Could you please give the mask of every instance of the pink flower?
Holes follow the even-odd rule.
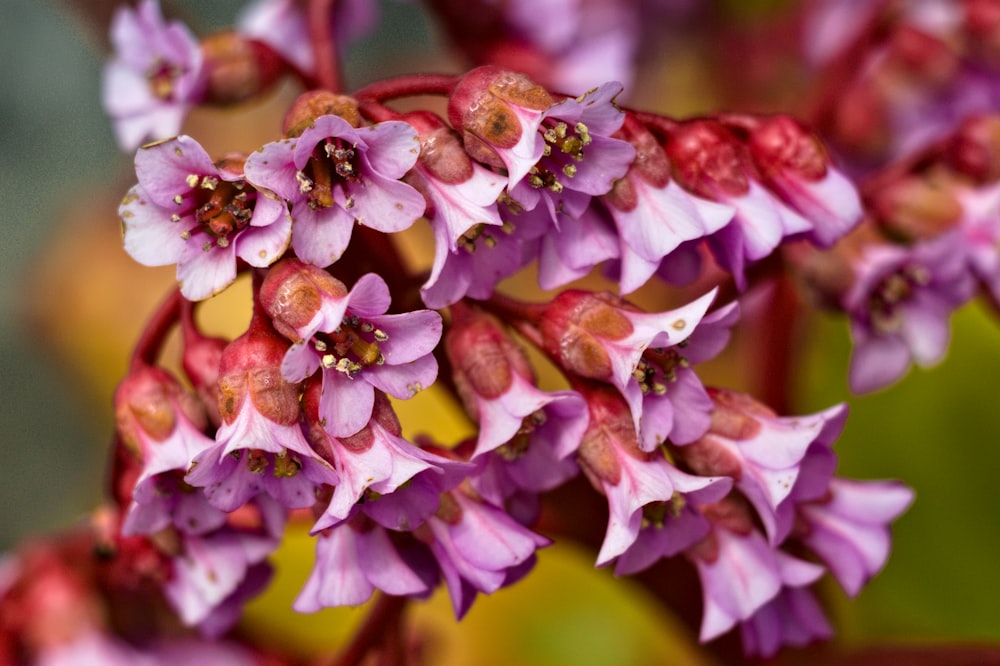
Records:
[[[290,259],[277,270],[271,271],[262,286],[261,302],[275,321],[275,326],[294,342],[281,362],[281,374],[287,382],[300,382],[321,369],[323,384],[319,413],[324,426],[334,438],[354,435],[367,424],[372,414],[376,389],[400,399],[409,398],[435,382],[438,366],[432,352],[440,339],[442,324],[440,314],[429,310],[390,315],[386,314],[391,298],[388,287],[380,276],[372,274],[363,275],[348,293],[344,285],[321,269]],[[303,293],[315,294],[315,298],[303,299]]]
[[[256,0],[239,11],[236,21],[236,28],[243,34],[254,38],[270,46],[302,72],[311,74],[315,71],[314,54],[309,38],[309,27],[304,7],[295,0]],[[373,30],[379,19],[378,5],[367,0],[348,0],[336,3],[332,24],[336,32],[336,42],[345,54],[350,44]]]
[[[518,178],[510,165],[510,195],[527,211],[542,205],[556,224],[556,213],[560,212],[571,218],[579,217],[590,203],[591,197],[602,195],[610,191],[615,181],[625,175],[637,152],[628,142],[611,137],[622,125],[626,116],[614,103],[614,98],[622,91],[621,83],[609,82],[575,99],[570,98],[551,106],[542,113],[538,122],[536,142],[541,140],[543,147],[539,159],[529,167],[523,178]]]
[[[798,559],[770,547],[760,533],[755,530],[745,534],[735,532],[717,526],[705,541],[689,551],[698,571],[702,583],[704,607],[700,639],[704,642],[723,634],[738,623],[748,621],[786,588],[799,588],[814,582],[825,572],[821,566]]]
[[[160,139],[178,134],[185,116],[191,107],[200,101],[204,91],[203,58],[197,39],[185,25],[175,21],[165,22],[157,0],[142,0],[136,9],[122,6],[115,13],[111,28],[111,39],[114,55],[104,68],[102,97],[104,108],[112,118],[119,145],[124,151],[132,151],[149,138]]]
[[[388,594],[400,596],[426,596],[432,589],[434,579],[427,580],[422,576],[423,570],[410,564],[407,557],[391,539],[389,531],[360,516],[322,532],[317,538],[315,563],[309,577],[294,603],[293,608],[300,612],[314,612],[323,608],[360,605],[370,598],[376,588]]]
[[[733,477],[736,487],[753,505],[764,527],[770,543],[775,544],[782,540],[791,526],[777,516],[779,507],[790,496],[802,470],[802,464],[811,446],[827,447],[839,433],[846,417],[846,406],[840,405],[814,415],[793,417],[779,417],[762,404],[743,394],[715,389],[709,391],[715,406],[709,431],[697,441],[678,450],[677,455],[698,474],[717,474]]]
[[[419,192],[399,180],[415,163],[419,150],[419,138],[412,126],[400,121],[390,121],[356,129],[340,116],[326,115],[317,118],[299,136],[269,143],[249,157],[246,164],[247,179],[257,186],[271,190],[288,202],[295,226],[291,245],[300,260],[322,267],[336,262],[348,246],[354,225],[361,224],[385,233],[398,232],[408,227],[424,213],[425,203]]]
[[[621,276],[620,283],[622,294],[631,293],[644,284],[656,271],[662,260],[680,247],[682,243],[714,234],[729,223],[735,212],[732,207],[694,195],[681,188],[671,176],[671,166],[663,149],[651,134],[637,123],[626,123],[623,133],[636,150],[636,158],[626,175],[615,183],[612,189],[603,199],[616,225],[620,239]]]
[[[853,346],[849,376],[851,389],[858,394],[885,388],[906,374],[912,361],[924,367],[940,362],[946,352],[950,336],[949,319],[952,312],[971,297],[975,285],[968,270],[968,259],[961,236],[954,231],[907,247],[883,244],[866,246],[855,266],[854,283],[843,297],[843,307],[850,317]]]
[[[500,509],[473,499],[460,489],[441,496],[441,507],[427,522],[429,546],[446,584],[456,617],[461,618],[469,609],[477,593],[490,594],[521,577],[533,563],[536,550],[549,544],[549,540],[520,525]]]
[[[172,525],[184,532],[196,534],[215,529],[225,521],[225,514],[209,505],[201,492],[191,492],[181,480],[196,456],[214,445],[214,440],[203,434],[207,419],[204,411],[193,396],[184,392],[178,381],[160,368],[143,366],[130,374],[117,389],[115,399],[118,431],[124,444],[139,460],[141,471],[135,482],[131,500],[121,529],[124,535],[151,534]]]
[[[830,247],[861,221],[863,213],[860,197],[854,184],[843,174],[834,168],[819,139],[788,116],[775,116],[764,121],[752,130],[748,142],[749,151],[765,182],[785,204],[808,221],[811,226],[808,235],[814,243],[825,248]]]
[[[280,367],[287,345],[262,319],[255,317],[247,333],[235,340],[224,350],[220,366],[219,405],[223,422],[216,434],[216,444],[197,456],[185,481],[202,488],[212,505],[224,511],[233,511],[261,492],[266,493],[288,508],[306,508],[315,504],[315,489],[323,484],[334,485],[337,481],[337,474],[310,446],[304,435],[300,418],[299,388],[282,377]]]
[[[973,188],[962,188],[957,190],[956,194],[962,207],[962,217],[958,225],[968,252],[968,260],[971,270],[980,283],[988,290],[995,301],[1000,302],[1000,241],[1000,185],[994,184]]]
[[[799,510],[805,533],[798,538],[824,561],[847,594],[854,596],[858,594],[862,586],[883,567],[889,555],[890,543],[889,523],[903,513],[913,500],[914,494],[910,488],[894,482],[866,482],[835,478],[829,485],[830,494],[819,501],[800,504]]]
[[[818,639],[828,639],[832,634],[832,629],[813,593],[806,587],[787,587],[782,588],[778,595],[759,609],[747,620],[741,623],[740,628],[744,654],[749,657],[761,657],[767,659],[775,655],[783,645],[802,647]]]
[[[328,505],[313,527],[313,533],[334,525],[348,518],[358,501],[379,501],[413,479],[417,475],[427,471],[442,474],[453,462],[417,447],[401,437],[401,426],[388,400],[382,392],[377,392],[372,417],[368,424],[357,433],[346,437],[336,438],[330,436],[320,422],[319,411],[321,390],[319,381],[310,381],[303,397],[303,406],[310,429],[310,437],[316,450],[332,463],[339,479]]]
[[[665,350],[681,343],[692,334],[715,295],[713,291],[680,308],[660,313],[646,313],[609,294],[569,290],[559,293],[545,309],[539,324],[546,350],[566,371],[580,376],[609,382],[618,388],[631,407],[636,429],[640,429],[644,406],[640,382],[646,379],[645,372],[637,372],[648,349]]]
[[[686,501],[682,497],[688,496],[697,503],[716,502],[729,492],[733,482],[728,478],[690,475],[675,468],[659,453],[648,453],[640,450],[629,410],[621,398],[607,389],[595,385],[584,392],[590,411],[590,423],[578,450],[578,461],[591,480],[608,497],[609,519],[605,538],[597,558],[597,565],[601,566],[626,552],[638,539],[647,508],[655,513],[666,503]]]
[[[265,267],[277,260],[287,248],[291,232],[291,221],[282,203],[266,193],[259,192],[244,180],[238,159],[214,163],[202,147],[191,137],[181,136],[140,149],[134,160],[139,183],[123,199],[118,211],[122,221],[125,250],[138,262],[146,266],[177,265],[177,276],[183,295],[190,300],[202,300],[226,288],[236,277],[238,259],[254,267]]]
[[[452,325],[445,337],[445,348],[452,366],[458,392],[471,416],[479,423],[479,433],[473,458],[509,443],[514,451],[530,448],[541,440],[560,458],[568,456],[576,449],[587,423],[586,407],[580,395],[570,391],[545,392],[537,388],[533,371],[522,348],[511,339],[499,319],[463,304],[456,304],[452,309]]]

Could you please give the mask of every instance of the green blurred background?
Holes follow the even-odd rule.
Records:
[[[125,368],[129,345],[171,281],[171,271],[136,268],[120,249],[115,204],[132,179],[129,158],[118,154],[99,104],[99,74],[104,43],[77,5],[33,0],[2,0],[0,7],[0,230],[0,452],[0,549],[8,549],[29,535],[71,525],[100,501],[105,452],[112,428],[111,391]],[[896,523],[894,552],[887,569],[854,601],[829,590],[842,641],[1000,640],[1000,498],[993,475],[1000,469],[1000,318],[975,304],[956,315],[951,353],[939,368],[915,371],[889,391],[854,399],[844,435],[838,444],[842,475],[860,478],[899,478],[917,490],[916,504]],[[468,618],[467,636],[479,637],[503,621],[509,641],[494,650],[495,659],[509,663],[525,648],[537,663],[554,663],[560,654],[574,664],[653,663],[669,648],[677,662],[698,663],[638,586],[592,570],[587,555],[563,547],[542,554],[539,570],[524,584],[479,601]],[[803,322],[803,351],[796,412],[812,412],[847,399],[846,366],[849,347],[844,321],[820,315]],[[449,66],[440,59],[398,61],[407,45],[433,43],[433,35],[415,6],[393,3],[385,6],[389,29],[378,41],[360,45],[351,60],[359,81],[423,65],[439,69]],[[668,111],[710,108],[711,92],[700,87],[697,66],[688,54],[658,67],[672,92]],[[302,539],[281,555],[283,586],[252,612],[267,615],[304,578],[311,556]],[[242,2],[172,2],[200,31],[228,23]],[[283,93],[279,93],[241,140],[274,135]],[[357,611],[301,620],[302,632],[326,636],[325,626],[349,626]],[[436,598],[422,621],[430,632],[449,632],[443,599]],[[218,111],[193,119],[206,133],[222,132]],[[273,626],[297,622],[288,615]]]

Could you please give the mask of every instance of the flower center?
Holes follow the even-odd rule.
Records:
[[[225,248],[230,244],[230,236],[249,226],[258,193],[241,179],[233,182],[223,181],[214,176],[189,174],[186,179],[188,186],[192,188],[190,195],[194,200],[194,214],[198,227],[180,233],[186,241],[196,230],[208,234],[213,240],[205,243],[203,249],[207,251],[214,246]],[[177,213],[171,216],[173,222],[179,222],[181,218]],[[178,195],[173,199],[179,204],[183,202],[184,197]]]
[[[898,331],[902,324],[902,317],[897,306],[910,300],[916,290],[928,284],[931,277],[930,272],[923,266],[908,264],[901,267],[895,272],[885,276],[868,297],[868,309],[872,325],[878,332],[886,334]]]
[[[339,138],[328,138],[323,142],[317,145],[304,168],[296,173],[300,191],[306,195],[310,209],[328,208],[334,205],[334,187],[346,183],[357,183],[360,179],[359,154],[353,145],[348,145]],[[350,209],[353,205],[353,200],[348,196],[343,207]]]
[[[576,175],[577,163],[582,162],[584,148],[593,141],[586,124],[578,121],[572,129],[564,121],[547,126],[543,134],[545,144],[542,159],[529,170],[528,182],[536,189],[546,188],[558,194],[563,188],[561,177],[572,178]]]
[[[151,91],[156,98],[166,101],[172,98],[174,90],[174,82],[184,72],[175,65],[158,58],[150,67],[146,73],[147,80]]]
[[[687,359],[680,353],[679,349],[685,347],[689,341],[685,340],[675,346],[667,348],[651,348],[646,351],[632,374],[634,379],[638,382],[643,395],[653,394],[661,396],[666,394],[669,384],[676,381],[678,368],[685,368],[689,366]]]
[[[314,349],[320,353],[323,367],[345,373],[350,377],[354,377],[366,367],[385,364],[385,359],[378,346],[389,339],[388,334],[367,321],[362,320],[354,314],[347,314],[338,328],[331,333],[317,333],[313,338]]]

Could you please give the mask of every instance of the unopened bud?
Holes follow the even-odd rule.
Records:
[[[261,286],[259,298],[262,307],[272,319],[272,324],[277,331],[293,342],[302,341],[297,329],[309,324],[320,309],[324,297],[343,298],[348,292],[346,286],[323,269],[313,265],[304,263],[296,259],[285,259],[270,268]]]
[[[515,372],[526,378],[533,378],[533,373],[523,351],[507,334],[503,325],[496,317],[463,305],[454,309],[453,322],[444,339],[446,353],[454,370],[457,388],[467,407],[473,409],[479,399],[491,400],[499,397],[511,388]]]
[[[523,75],[492,66],[482,66],[467,73],[456,85],[449,98],[448,115],[450,123],[462,132],[466,150],[474,159],[501,168],[504,164],[492,147],[508,149],[516,145],[522,138],[522,124],[518,116],[519,110],[540,113],[553,105],[554,100],[546,90]]]
[[[605,342],[621,340],[633,332],[633,325],[621,311],[626,305],[611,294],[569,290],[561,293],[547,306],[540,322],[540,327],[546,349],[553,357],[558,359],[564,369],[577,375],[597,379],[608,379],[614,374],[611,358],[605,346]]]
[[[353,127],[361,127],[364,123],[359,111],[357,101],[350,97],[323,90],[311,90],[300,95],[293,103],[286,114],[283,123],[283,133],[289,137],[296,137],[313,125],[314,121],[321,116],[330,115],[335,115],[344,119]]]
[[[779,174],[793,175],[809,181],[818,181],[826,175],[828,163],[827,153],[823,145],[815,135],[808,131],[795,120],[787,116],[777,116],[763,120],[751,133],[748,142],[749,152],[756,166],[766,178]]]
[[[665,148],[678,181],[692,191],[706,198],[715,198],[720,194],[731,196],[742,196],[750,190],[747,172],[748,157],[744,147],[725,127],[714,121],[700,120],[684,124],[672,134]]]
[[[462,143],[458,134],[447,126],[442,119],[432,113],[424,111],[408,114],[404,119],[419,132],[421,147],[419,157],[419,165],[435,179],[448,184],[457,184],[465,182],[474,176],[474,172],[472,162]]]
[[[143,366],[127,376],[118,387],[115,394],[115,404],[116,424],[123,443],[141,462],[145,459],[143,441],[162,442],[173,433],[179,417],[186,418],[201,427],[205,426],[205,413],[174,377],[162,369],[151,366]],[[178,409],[183,410],[183,414],[177,414]]]
[[[931,86],[945,84],[953,80],[960,64],[958,55],[944,40],[911,26],[903,25],[893,33],[886,56],[886,64],[909,78],[915,79],[918,84]]]
[[[266,92],[280,77],[285,69],[283,60],[269,47],[232,31],[214,33],[204,38],[201,43],[207,82],[206,91],[207,101],[214,104],[225,105],[241,103],[255,98]]]
[[[652,134],[640,125],[627,122],[617,136],[629,142],[636,150],[635,158],[625,177],[615,181],[610,192],[605,195],[605,200],[619,210],[628,211],[634,210],[639,203],[633,179],[640,179],[656,190],[667,186],[671,177],[671,165],[663,148]]]
[[[220,417],[227,423],[233,423],[245,402],[245,398],[249,397],[257,411],[270,420],[281,425],[290,425],[298,420],[300,411],[298,386],[284,380],[281,371],[281,364],[288,347],[287,342],[280,337],[262,320],[255,317],[248,331],[232,342],[224,350],[221,358],[218,397]]]
[[[1000,116],[974,116],[963,122],[945,150],[945,155],[950,167],[982,184],[1000,180]]]
[[[924,178],[914,176],[901,179],[882,188],[876,193],[870,207],[875,214],[878,224],[892,236],[907,241],[931,238],[956,225],[962,217],[963,209],[953,192],[939,183],[932,182]]]

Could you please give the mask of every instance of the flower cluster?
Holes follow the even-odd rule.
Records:
[[[567,21],[539,24],[523,2],[487,3],[476,21],[463,3],[435,2],[435,10],[477,66],[461,75],[411,75],[371,83],[347,95],[334,65],[347,40],[371,28],[375,18],[366,4],[259,0],[246,9],[234,30],[200,40],[179,23],[165,23],[156,0],[145,0],[115,18],[104,100],[123,148],[135,151],[136,180],[119,206],[125,252],[144,266],[175,266],[178,288],[151,321],[115,397],[117,431],[107,538],[121,568],[156,591],[181,622],[203,637],[230,636],[245,602],[268,585],[270,560],[290,521],[306,524],[316,547],[311,571],[293,606],[304,613],[381,598],[427,598],[442,582],[460,619],[478,597],[514,584],[532,569],[538,551],[561,536],[559,520],[540,521],[554,489],[579,486],[604,498],[608,518],[594,547],[596,564],[629,576],[676,557],[693,563],[703,590],[702,642],[739,627],[746,654],[764,656],[832,634],[814,584],[827,572],[853,597],[888,560],[890,524],[910,505],[914,493],[900,483],[839,478],[833,446],[848,416],[844,403],[809,415],[785,416],[749,394],[707,384],[705,365],[726,351],[743,309],[788,273],[802,279],[822,303],[848,314],[855,344],[849,383],[857,393],[883,388],[916,364],[936,363],[946,350],[949,313],[970,298],[977,282],[1000,303],[1000,141],[995,118],[977,118],[915,160],[886,167],[857,189],[818,135],[790,115],[719,113],[683,120],[622,106],[623,82],[598,82],[577,97],[563,91],[594,70],[580,54],[613,48],[606,69],[632,57],[639,3],[549,2]],[[258,96],[282,76],[304,87],[270,141],[247,154],[210,155],[180,124],[193,104],[232,104]],[[462,442],[436,432],[417,436],[398,418],[397,406],[433,387],[446,392],[475,428]],[[252,309],[245,332],[231,340],[206,337],[194,313],[243,274],[251,277]],[[404,262],[398,248],[423,226],[434,239],[433,256],[419,272]],[[97,620],[72,632],[78,654],[118,654]],[[33,603],[24,582],[0,589],[0,609]],[[181,328],[181,368],[161,358],[167,331]],[[539,293],[516,293],[504,279],[535,268]],[[556,63],[542,79],[531,65],[547,57]],[[47,659],[48,643],[24,648]]]

